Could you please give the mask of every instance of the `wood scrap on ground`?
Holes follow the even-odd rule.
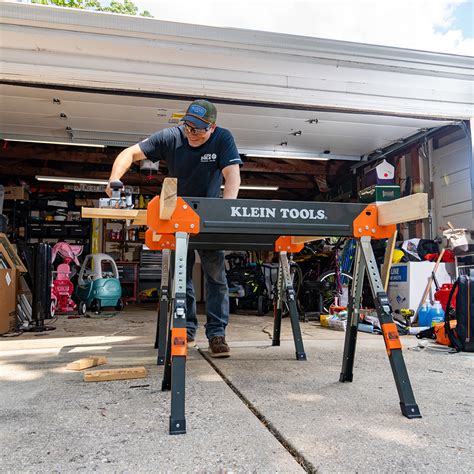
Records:
[[[122,380],[131,379],[146,378],[148,374],[147,368],[143,367],[132,367],[128,368],[119,368],[115,369],[103,370],[92,371],[84,373],[84,382],[96,382],[105,381]]]
[[[102,365],[107,363],[107,358],[104,356],[91,356],[89,357],[80,359],[67,364],[66,369],[69,370],[81,370],[92,367]]]

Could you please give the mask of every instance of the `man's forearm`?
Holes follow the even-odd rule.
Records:
[[[109,181],[117,181],[121,179],[124,174],[128,171],[131,166],[133,162],[133,155],[127,148],[118,155],[114,162]]]
[[[239,189],[241,181],[239,174],[230,174],[225,181],[223,195],[223,199],[236,199],[238,196]]]

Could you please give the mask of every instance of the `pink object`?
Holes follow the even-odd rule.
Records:
[[[74,286],[70,280],[70,276],[71,272],[70,263],[73,262],[80,267],[80,263],[77,257],[82,253],[83,246],[79,245],[71,245],[65,242],[59,242],[53,247],[52,254],[52,262],[54,262],[58,254],[63,258],[64,263],[59,264],[55,272],[55,277],[53,281],[51,298],[53,303],[51,310],[53,317],[55,312],[66,313],[71,312],[76,310],[77,306],[71,298],[74,291]]]

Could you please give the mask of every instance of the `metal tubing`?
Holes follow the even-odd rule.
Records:
[[[307,360],[303,344],[301,330],[297,310],[296,301],[296,297],[291,278],[287,254],[288,253],[284,251],[280,253],[280,258],[283,275],[284,294],[288,306],[294,341],[296,354],[296,359],[302,361]]]

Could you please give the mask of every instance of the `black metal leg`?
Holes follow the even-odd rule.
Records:
[[[280,260],[282,271],[282,282],[284,290],[283,292],[287,304],[289,308],[289,313],[292,329],[296,353],[296,359],[302,361],[307,360],[303,344],[301,331],[296,302],[296,297],[291,278],[288,260],[287,256],[287,252],[280,252]]]
[[[170,434],[182,434],[186,433],[185,404],[185,372],[186,356],[173,356],[172,367],[172,377],[171,400],[171,412],[169,430]],[[186,345],[186,337],[184,341]]]
[[[386,347],[393,375],[399,396],[402,414],[408,418],[420,418],[421,414],[415,399],[407,371],[403,356],[401,343],[396,325],[393,320],[392,315],[392,309],[382,284],[375,259],[370,242],[370,237],[361,237],[360,242],[360,246],[367,270],[368,277],[374,297],[376,309],[381,326]]]
[[[167,333],[167,340],[166,345],[165,360],[163,376],[162,385],[162,391],[166,391],[171,389],[171,342],[172,344],[171,335],[172,317],[170,317],[168,322]]]
[[[168,319],[169,303],[167,292],[166,294],[162,293],[160,297],[159,310],[157,329],[157,338],[154,347],[158,349],[157,365],[164,365],[165,361],[166,347]]]
[[[307,360],[306,355],[304,349],[301,331],[297,310],[296,301],[293,299],[288,302],[289,306],[290,317],[295,346],[297,360]]]
[[[282,317],[282,297],[283,293],[282,286],[282,281],[281,262],[278,269],[276,302],[274,304],[274,321],[272,342],[272,346],[280,346],[280,340]]]
[[[158,349],[157,365],[164,365],[165,361],[166,346],[169,311],[170,310],[169,293],[170,261],[171,250],[166,249],[162,251],[162,264],[160,296],[160,300],[158,310],[157,326],[155,342],[155,348]]]
[[[376,298],[376,308],[382,328],[384,339],[392,371],[399,397],[402,414],[408,418],[421,418],[421,414],[415,399],[406,367],[403,356],[401,343],[396,325],[391,315],[392,311],[386,292],[382,291],[377,293]]]
[[[361,303],[361,299],[365,270],[365,262],[362,256],[359,244],[356,249],[355,261],[352,286],[349,300],[348,309],[347,327],[346,329],[344,351],[342,368],[339,381],[342,382],[352,382],[353,378],[353,370],[358,330],[359,314]]]

